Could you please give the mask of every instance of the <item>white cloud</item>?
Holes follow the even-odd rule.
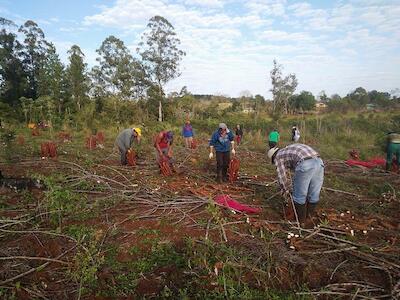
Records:
[[[186,0],[183,2],[187,5],[193,5],[209,7],[216,7],[220,8],[223,7],[223,2],[219,0]]]
[[[369,75],[373,71],[391,70],[390,84],[400,79],[400,63],[387,54],[391,51],[399,53],[400,25],[400,5],[394,1],[333,1],[321,8],[318,4],[280,0],[251,0],[244,2],[237,0],[178,0],[174,2],[169,0],[118,0],[112,5],[99,7],[99,12],[84,18],[83,25],[87,28],[102,28],[119,32],[130,49],[135,50],[137,42],[149,19],[155,15],[161,15],[168,19],[175,28],[187,55],[182,62],[182,76],[168,84],[169,88],[179,89],[182,85],[187,85],[191,91],[199,93],[213,93],[217,91],[234,95],[245,89],[266,95],[268,90],[268,73],[272,66],[272,61],[275,57],[287,68],[286,72],[294,72],[298,75],[300,82],[299,88],[310,90],[315,93],[323,89],[344,94],[349,87],[353,88],[364,83],[355,80],[357,72]],[[341,74],[348,74],[353,80],[346,83]],[[362,65],[373,65],[370,69],[366,68],[361,70]],[[380,60],[382,65],[376,64]]]

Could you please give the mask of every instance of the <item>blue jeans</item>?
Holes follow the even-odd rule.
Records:
[[[301,162],[296,166],[295,170],[293,186],[293,198],[296,203],[301,204],[305,204],[308,197],[309,203],[317,203],[319,200],[320,192],[322,187],[324,176],[324,164],[320,157],[311,159],[305,160]]]

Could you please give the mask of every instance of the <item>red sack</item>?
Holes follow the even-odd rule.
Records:
[[[91,136],[90,137],[86,139],[86,147],[90,150],[92,150],[96,148],[96,136],[93,135]]]
[[[197,140],[196,139],[192,139],[192,141],[190,147],[192,149],[196,149],[198,144]]]
[[[127,162],[129,166],[135,166],[136,164],[136,154],[132,149],[128,150],[127,155],[126,153]]]
[[[56,144],[52,142],[45,142],[41,144],[41,156],[44,157],[56,158],[57,157],[57,153]]]
[[[100,131],[98,133],[97,131],[96,138],[97,142],[100,144],[104,144],[105,140],[105,137],[104,132]]]
[[[238,178],[238,174],[240,165],[240,161],[238,159],[234,158],[232,158],[230,162],[228,170],[229,180],[230,182],[234,182]]]
[[[351,166],[361,166],[369,168],[382,167],[383,167],[386,165],[386,161],[385,159],[380,157],[375,157],[377,158],[373,158],[367,161],[353,160],[346,160],[346,164],[350,165]]]
[[[233,210],[250,214],[256,214],[260,213],[263,209],[256,207],[251,207],[240,203],[231,198],[229,195],[219,195],[214,198],[215,202],[222,206],[233,209]]]

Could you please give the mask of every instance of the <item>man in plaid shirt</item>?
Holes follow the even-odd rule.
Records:
[[[292,144],[281,149],[274,147],[268,151],[268,156],[277,169],[278,181],[284,194],[289,194],[292,189],[293,191],[293,198],[296,210],[300,223],[304,223],[305,219],[309,216],[311,217],[319,200],[320,192],[323,183],[324,173],[324,164],[317,152],[309,146],[304,144]],[[293,188],[291,183],[287,176],[288,169],[294,171]]]

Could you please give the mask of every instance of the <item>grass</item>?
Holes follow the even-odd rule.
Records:
[[[118,239],[125,234],[122,229],[111,230],[106,244],[102,245],[98,227],[85,225],[85,221],[102,217],[104,209],[118,206],[122,200],[113,196],[105,200],[90,199],[78,193],[64,183],[66,177],[58,170],[59,174],[31,175],[44,181],[46,186],[45,197],[39,201],[42,209],[58,212],[50,215],[49,227],[72,237],[79,241],[81,245],[73,255],[73,264],[68,271],[68,276],[79,288],[83,295],[92,296],[147,298],[138,292],[138,285],[146,278],[160,284],[156,297],[162,299],[310,299],[306,296],[295,296],[292,291],[307,291],[307,285],[285,286],[279,281],[280,263],[272,252],[275,244],[285,240],[286,233],[273,234],[250,226],[247,233],[254,236],[257,243],[239,241],[224,243],[214,242],[200,238],[186,238],[182,244],[168,240],[160,228],[171,223],[167,216],[160,219],[159,228],[139,228],[133,231],[135,243],[121,245]],[[333,159],[345,159],[352,148],[359,149],[363,159],[384,154],[382,146],[384,133],[399,117],[398,112],[369,115],[350,114],[344,116],[330,115],[301,117],[297,116],[283,119],[277,124],[268,119],[260,119],[256,122],[249,116],[227,116],[227,123],[231,128],[236,123],[243,124],[245,129],[244,144],[238,149],[247,149],[264,153],[266,148],[266,133],[277,125],[281,133],[281,145],[289,144],[291,124],[299,124],[303,140],[319,150],[324,160]],[[89,151],[84,147],[84,139],[91,132],[83,130],[74,132],[70,127],[73,138],[71,143],[58,144],[59,160],[75,161],[88,168],[93,168],[99,162],[110,157],[118,130],[115,126],[105,129],[106,148]],[[362,193],[378,201],[382,200],[383,194],[393,192],[393,187],[389,184],[363,182],[354,174],[326,174],[325,183],[329,187],[356,193]],[[3,160],[11,163],[22,158],[39,158],[41,141],[57,138],[55,132],[43,131],[41,136],[30,139],[30,131],[23,128],[15,130],[15,134],[23,134],[26,138],[26,146],[17,146],[14,139],[3,140],[7,151],[0,154]],[[143,130],[144,138],[139,152],[153,152],[152,139],[157,130],[172,129],[176,134],[175,144],[181,146],[184,140],[179,136],[181,124],[166,124],[148,125]],[[242,170],[250,175],[275,175],[274,167],[266,160],[255,165],[247,159],[242,159]],[[212,216],[212,226],[217,226],[230,220],[217,206],[209,204],[206,208],[207,217],[199,217],[199,224],[205,225]],[[206,141],[220,120],[192,121],[199,140]],[[347,201],[323,191],[321,205],[341,211],[349,209]],[[389,206],[383,200],[382,207],[368,206],[364,203],[358,203],[351,207],[361,212],[384,213]],[[32,204],[39,200],[30,192],[23,192],[19,194],[24,204]],[[97,190],[94,184],[83,180],[73,188]],[[279,196],[268,204],[268,208],[280,212],[281,200]],[[287,280],[293,283],[297,275],[293,270],[283,268]],[[0,208],[10,209],[7,196],[0,195]],[[254,198],[263,199],[267,196],[266,188],[256,191]],[[17,297],[7,290],[0,289],[0,296],[10,299]],[[200,162],[205,163],[207,159],[207,150],[205,146]],[[329,225],[329,221],[323,221],[324,225]],[[163,272],[169,268],[172,272]],[[120,259],[123,254],[127,259]],[[303,283],[308,281],[303,277]]]

